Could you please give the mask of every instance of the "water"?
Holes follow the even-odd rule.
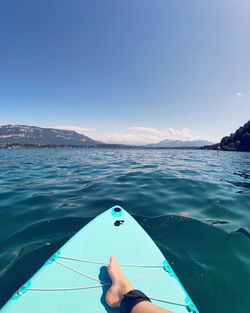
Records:
[[[62,149],[33,149],[7,150],[1,149],[0,155],[0,306],[43,264],[45,260],[76,232],[93,218],[115,204],[119,204],[135,217],[157,244],[172,266],[201,313],[250,313],[250,240],[249,236],[250,220],[249,210],[250,202],[250,153],[224,152],[217,156],[214,151],[170,150]]]

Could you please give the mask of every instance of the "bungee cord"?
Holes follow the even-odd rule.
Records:
[[[57,255],[58,258],[66,259],[76,261],[88,263],[98,264],[103,265],[107,265],[110,263],[104,262],[94,261],[90,260],[82,259],[73,258],[65,256]],[[130,264],[119,264],[120,266],[135,267],[162,267],[162,265],[146,265]]]
[[[56,255],[57,259],[54,259],[53,262],[57,263],[57,264],[74,272],[78,274],[86,277],[95,281],[100,282],[100,284],[94,285],[74,287],[58,288],[41,288],[29,287],[25,290],[34,291],[71,291],[88,289],[101,287],[105,286],[109,286],[113,283],[109,282],[104,282],[94,277],[81,272],[65,264],[64,264],[57,260],[58,258],[64,259],[81,262],[97,264],[102,265],[108,265],[109,263],[82,259],[72,258],[66,256]],[[153,300],[162,302],[174,305],[177,305],[186,307],[189,305],[186,303],[182,303],[154,297],[148,297],[152,300]],[[143,276],[137,277],[129,280],[131,281],[135,281],[140,280],[165,273],[167,271],[163,270],[158,272]],[[151,265],[129,264],[120,264],[121,266],[134,267],[145,267],[152,268],[159,267],[164,268],[164,265]],[[17,295],[23,295],[23,293],[18,291]]]

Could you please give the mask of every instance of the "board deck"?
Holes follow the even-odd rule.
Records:
[[[153,241],[132,216],[119,206],[115,206],[98,216],[79,231],[56,252],[40,269],[31,279],[22,286],[2,308],[1,313],[88,313],[116,313],[120,310],[109,308],[105,301],[105,294],[110,286],[103,283],[110,283],[110,279],[106,269],[111,255],[116,255],[123,271],[131,282],[134,288],[142,291],[150,297],[152,302],[175,313],[199,312],[179,281],[173,270],[163,255]]]

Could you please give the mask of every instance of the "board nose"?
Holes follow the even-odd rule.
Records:
[[[119,206],[117,205],[111,208],[111,214],[115,217],[117,218],[118,217],[122,216],[123,212],[123,209]]]

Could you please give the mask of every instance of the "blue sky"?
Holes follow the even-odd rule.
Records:
[[[107,0],[103,1],[65,0],[1,0],[0,8],[0,124],[20,124],[75,129],[93,138],[111,142],[138,143],[156,142],[163,139],[194,139],[203,138],[215,141],[235,130],[250,118],[250,2],[246,0],[206,0],[202,1],[186,0],[181,1],[159,0]]]

